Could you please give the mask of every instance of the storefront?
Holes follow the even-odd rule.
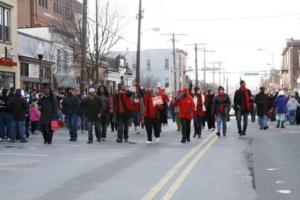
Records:
[[[23,56],[19,56],[20,66],[20,76],[21,74],[20,80],[21,88],[26,92],[24,93],[29,93],[31,90],[36,89],[34,90],[44,91],[45,88],[49,88],[52,87],[52,70],[53,63],[44,60],[40,63],[41,62],[37,59]]]
[[[8,89],[12,87],[16,88],[16,69],[17,63],[9,59],[5,58],[0,58],[0,90],[4,89]]]

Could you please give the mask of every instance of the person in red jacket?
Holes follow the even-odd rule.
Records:
[[[176,101],[174,106],[178,105],[179,107],[179,116],[181,120],[182,128],[182,138],[181,142],[183,143],[190,142],[190,137],[191,121],[193,117],[193,112],[195,109],[195,104],[193,100],[192,96],[189,95],[189,90],[186,88],[184,88],[183,93],[183,95]]]
[[[117,126],[118,137],[117,141],[118,143],[122,143],[124,137],[124,142],[128,142],[128,137],[129,122],[132,117],[132,105],[131,96],[132,96],[131,92],[127,91],[122,84],[118,84],[118,89],[116,92],[114,96],[114,112],[116,115],[118,127]]]
[[[202,94],[199,87],[195,87],[194,90],[195,93],[193,97],[195,106],[193,118],[194,126],[194,139],[198,134],[198,138],[201,138],[203,123],[203,122],[205,115],[206,108],[205,105],[205,96],[203,92]]]
[[[152,133],[154,130],[154,135],[156,139],[157,142],[159,142],[160,134],[160,119],[159,112],[161,108],[162,104],[162,102],[160,102],[156,101],[155,97],[153,94],[153,90],[152,88],[148,88],[146,91],[146,93],[143,97],[144,105],[144,121],[147,133],[147,138],[148,136],[147,143],[147,144],[151,144],[152,142]]]

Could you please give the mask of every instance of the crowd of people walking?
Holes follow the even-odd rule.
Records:
[[[59,126],[66,126],[69,132],[70,142],[77,142],[78,132],[88,132],[87,143],[90,144],[94,142],[94,134],[97,142],[105,141],[107,137],[107,129],[111,126],[111,132],[117,131],[116,143],[128,142],[129,136],[129,127],[133,126],[135,134],[140,134],[142,128],[146,129],[147,137],[147,144],[152,144],[154,135],[156,143],[161,139],[162,126],[168,126],[168,118],[172,118],[177,126],[177,131],[181,131],[182,135],[181,143],[191,142],[191,138],[201,138],[203,129],[207,126],[207,130],[214,131],[218,137],[227,136],[227,123],[230,119],[230,110],[234,108],[237,124],[238,136],[246,136],[248,124],[248,115],[252,116],[250,121],[255,122],[258,115],[259,130],[268,130],[270,121],[277,121],[276,128],[284,128],[287,119],[292,126],[300,123],[300,98],[297,92],[288,92],[282,90],[275,93],[267,93],[264,87],[260,87],[260,92],[254,95],[247,89],[245,81],[241,80],[239,89],[234,92],[233,102],[222,86],[219,86],[215,95],[212,90],[203,91],[198,87],[190,87],[179,90],[175,96],[170,98],[162,88],[143,88],[138,84],[129,89],[119,84],[116,92],[110,94],[105,86],[94,87],[89,88],[88,95],[81,95],[79,89],[67,88],[65,93],[55,95],[51,89],[47,88],[43,94],[33,91],[27,96],[23,96],[21,89],[3,89],[0,96],[0,141],[16,142],[17,139],[22,143],[28,142],[27,138],[31,135],[42,133],[45,144],[52,144],[53,132],[57,130]],[[193,131],[191,126],[193,121]]]

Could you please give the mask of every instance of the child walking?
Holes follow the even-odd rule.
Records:
[[[29,116],[30,114],[31,128],[31,132],[32,134],[36,134],[37,133],[36,131],[38,126],[39,120],[40,122],[41,113],[38,108],[38,106],[36,102],[33,102],[30,107]]]

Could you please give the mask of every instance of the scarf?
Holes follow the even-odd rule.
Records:
[[[246,88],[242,88],[241,86],[240,91],[244,93],[245,99],[245,103],[243,99],[242,103],[243,101],[243,105],[241,106],[246,106],[244,107],[248,110],[246,111],[250,111],[250,102],[248,93],[248,89]]]
[[[224,97],[224,94],[219,94],[219,111],[222,115],[224,112],[224,106],[222,102]]]

